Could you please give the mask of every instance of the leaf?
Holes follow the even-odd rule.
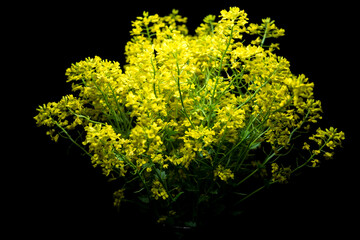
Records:
[[[142,167],[144,169],[153,167],[155,164],[150,162],[148,162],[144,164],[140,167]]]
[[[252,150],[253,149],[254,149],[258,148],[261,144],[261,142],[257,142],[252,144],[251,144],[249,148]]]
[[[181,192],[179,193],[173,198],[173,202],[174,202],[185,192]]]
[[[164,171],[162,171],[156,168],[155,171],[156,171],[156,175],[159,179],[160,178],[161,181],[165,181],[166,177],[166,172]]]

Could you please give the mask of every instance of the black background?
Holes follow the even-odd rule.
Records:
[[[119,216],[112,205],[113,188],[102,175],[100,170],[92,167],[88,159],[62,141],[58,143],[50,142],[43,129],[36,128],[34,118],[37,105],[52,101],[57,101],[71,89],[65,82],[65,71],[72,63],[97,55],[104,59],[115,60],[124,65],[124,47],[130,36],[131,22],[145,10],[152,14],[167,15],[174,8],[179,9],[181,15],[187,16],[190,33],[201,23],[203,18],[209,14],[219,15],[219,11],[235,5],[246,11],[251,22],[260,22],[262,18],[270,17],[276,21],[276,25],[286,30],[286,36],[280,40],[280,54],[291,62],[291,70],[296,74],[304,73],[315,85],[315,98],[320,99],[323,105],[325,126],[333,125],[346,133],[344,147],[333,160],[325,162],[319,169],[309,170],[286,185],[279,185],[254,197],[243,216],[233,219],[220,219],[198,233],[207,236],[235,235],[249,234],[254,237],[259,236],[290,238],[297,236],[332,236],[336,234],[344,235],[352,233],[359,220],[357,203],[358,185],[356,162],[358,161],[356,140],[358,103],[358,42],[355,4],[349,1],[318,3],[311,1],[288,2],[274,1],[220,1],[176,1],[158,2],[154,1],[72,2],[59,2],[54,4],[21,6],[21,11],[16,11],[21,21],[11,28],[10,41],[20,40],[14,46],[9,43],[11,54],[9,70],[19,96],[14,96],[5,104],[11,110],[3,120],[16,124],[8,139],[9,146],[5,145],[6,150],[12,151],[12,158],[4,158],[4,162],[10,162],[10,167],[4,167],[3,172],[6,177],[5,185],[11,190],[4,196],[10,203],[3,208],[11,211],[7,221],[15,229],[14,233],[25,233],[50,239],[54,236],[92,236],[99,233],[104,240],[108,235],[119,239],[129,234],[135,239],[150,235],[163,236],[165,230],[147,226],[145,220],[126,209]],[[21,106],[14,103],[15,99],[21,99]]]

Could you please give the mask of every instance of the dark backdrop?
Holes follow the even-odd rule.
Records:
[[[333,160],[324,163],[320,169],[310,170],[293,180],[292,184],[275,186],[272,191],[262,193],[255,197],[242,217],[231,219],[221,219],[200,233],[212,236],[220,236],[226,233],[239,235],[246,234],[288,238],[298,236],[346,234],[354,230],[352,225],[358,221],[355,197],[358,189],[355,164],[359,158],[355,153],[358,94],[356,90],[358,79],[356,72],[358,62],[356,17],[352,14],[355,6],[343,1],[338,3],[316,4],[312,1],[287,2],[275,1],[218,1],[144,1],[85,2],[81,3],[63,2],[47,5],[32,5],[25,9],[24,19],[19,30],[24,43],[13,57],[20,59],[26,73],[22,78],[22,97],[26,98],[19,122],[21,133],[12,135],[13,141],[25,140],[24,147],[15,149],[16,165],[11,172],[11,179],[22,179],[10,193],[14,209],[9,222],[19,225],[28,233],[45,236],[90,236],[103,233],[103,239],[107,236],[123,237],[129,234],[135,239],[152,234],[164,234],[152,226],[146,226],[146,221],[126,210],[119,216],[112,206],[112,187],[98,169],[94,169],[87,158],[63,142],[56,144],[50,141],[44,130],[36,128],[34,119],[36,105],[58,100],[70,90],[65,81],[65,71],[72,63],[97,55],[105,59],[118,61],[124,66],[124,47],[130,36],[131,22],[145,10],[153,14],[167,15],[174,8],[179,9],[181,15],[188,17],[188,25],[192,33],[208,13],[218,15],[221,10],[235,5],[246,11],[251,22],[259,22],[262,18],[271,17],[278,26],[286,29],[286,36],[281,39],[279,55],[285,56],[291,62],[291,70],[296,74],[304,73],[315,85],[315,97],[323,102],[324,122],[345,131],[347,138],[343,148]]]

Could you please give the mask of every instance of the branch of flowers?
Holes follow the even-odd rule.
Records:
[[[275,160],[271,161],[273,162],[277,160],[280,156],[284,156],[278,154],[284,147],[285,146],[280,146],[276,151],[272,150],[273,152],[270,156],[270,153],[268,156],[262,164],[263,165],[267,164],[274,156],[278,156]],[[290,141],[293,135],[303,124],[306,120],[309,114],[309,112],[307,112],[306,116],[305,116],[303,121],[300,125],[300,126],[295,128],[290,134],[289,137],[289,141]],[[257,168],[247,176],[240,181],[240,182],[235,185],[238,186],[248,179],[253,175],[260,169],[258,168]],[[308,164],[309,160],[310,162],[315,155],[314,153],[313,156],[306,162],[292,171],[293,172],[297,171],[299,169]],[[321,150],[326,144],[329,140],[319,149]]]
[[[313,158],[317,155],[318,155],[317,153],[313,153],[309,158],[309,159],[299,166],[298,166],[293,170],[290,172],[293,173],[304,167],[312,160],[313,160]],[[324,140],[324,143],[319,149],[320,152],[326,145],[328,143],[334,138],[332,137],[328,138],[325,142]]]
[[[273,157],[277,155],[277,152],[280,152],[284,147],[285,146],[280,146],[282,147],[279,147],[276,151],[272,150],[274,152],[270,155],[269,155],[261,165],[263,165],[263,166],[267,164]],[[253,175],[258,172],[260,168],[258,167],[247,176],[241,180],[241,181],[234,185],[237,186],[238,186],[244,182],[248,179]]]
[[[304,123],[305,123],[307,118],[309,114],[309,111],[308,111],[301,124],[292,131],[289,136],[289,143],[294,133],[300,128],[301,128]],[[269,154],[268,158],[264,161],[262,165],[264,165],[268,163],[275,155],[278,155],[278,152],[284,148],[284,146],[283,146],[278,149],[278,150],[273,152],[271,155]],[[248,179],[253,175],[260,169],[258,168],[257,168],[246,177],[240,181],[237,185],[239,185]],[[250,144],[257,141],[263,134],[265,134],[268,129],[267,129],[257,136]],[[256,117],[255,116],[251,123],[250,121],[247,125],[248,126],[246,130],[244,131],[248,131],[250,126],[252,126],[252,123],[258,118]],[[259,125],[259,126],[265,123],[267,119],[266,116],[265,118]],[[257,92],[258,92],[263,85],[267,83],[268,82],[265,83],[254,92]],[[252,132],[256,130],[258,128],[254,127],[251,131]],[[268,116],[269,116],[270,112],[269,112],[265,115]],[[257,93],[255,93],[251,96],[250,100],[255,94]],[[250,131],[249,133],[245,136],[249,136],[250,135]],[[243,161],[242,160],[240,165],[241,167],[241,165]],[[233,149],[230,150],[230,151],[231,152]],[[238,142],[241,143],[242,141]],[[310,158],[309,162],[311,160]],[[239,167],[238,165],[238,167],[237,170]]]

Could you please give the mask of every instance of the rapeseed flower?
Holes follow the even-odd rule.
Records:
[[[314,84],[304,75],[296,75],[291,72],[289,60],[278,55],[279,44],[272,40],[284,35],[285,31],[275,25],[275,21],[267,18],[259,24],[251,23],[245,11],[233,6],[228,10],[222,10],[219,16],[208,15],[196,30],[194,35],[189,35],[186,25],[187,19],[174,10],[167,16],[152,15],[147,12],[132,22],[131,39],[125,46],[126,65],[121,67],[119,62],[104,60],[97,56],[73,64],[66,71],[67,81],[72,85],[72,94],[66,95],[58,102],[52,102],[39,106],[35,119],[38,126],[45,126],[51,139],[57,141],[62,137],[68,139],[81,149],[89,156],[94,167],[100,167],[105,175],[119,180],[120,188],[114,194],[114,204],[117,208],[129,196],[136,196],[132,201],[138,200],[145,205],[150,204],[158,222],[201,222],[201,213],[216,211],[219,202],[225,199],[234,207],[260,190],[275,183],[287,183],[293,173],[306,166],[317,167],[323,159],[331,159],[345,137],[344,133],[332,127],[324,130],[320,128],[313,132],[314,126],[322,117],[321,102],[314,97]]]
[[[218,177],[223,181],[227,182],[229,178],[230,179],[234,179],[234,175],[230,169],[226,169],[222,166],[220,164],[216,170],[215,169],[214,176],[217,177]]]

